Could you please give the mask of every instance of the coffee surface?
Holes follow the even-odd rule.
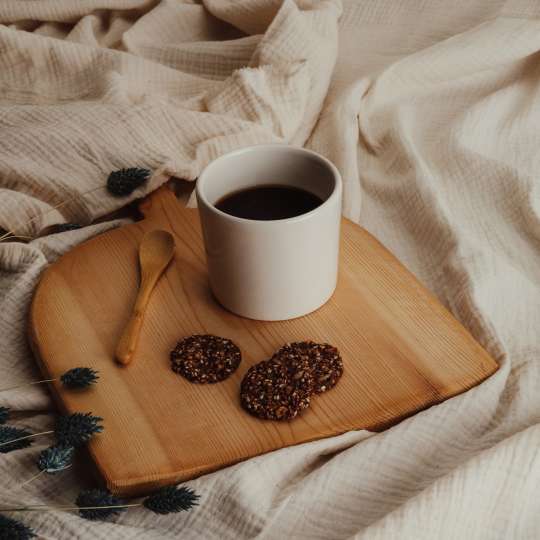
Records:
[[[220,210],[235,217],[254,220],[275,220],[291,218],[309,212],[324,202],[316,195],[300,188],[276,184],[255,186],[227,194],[214,205]]]

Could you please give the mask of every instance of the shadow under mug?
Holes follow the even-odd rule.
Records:
[[[210,286],[217,299],[227,310],[251,319],[272,321],[292,319],[312,312],[324,304],[333,294],[337,281],[341,212],[342,182],[338,170],[330,161],[316,153],[305,149],[278,144],[247,147],[221,156],[207,166],[197,181],[196,193],[207,258]],[[266,221],[240,218],[227,214],[216,208],[215,204],[226,195],[246,188],[269,184],[291,186],[303,189],[317,195],[323,202],[313,210],[291,218]]]

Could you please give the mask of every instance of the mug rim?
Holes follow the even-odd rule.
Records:
[[[298,222],[308,219],[333,203],[336,198],[340,197],[342,189],[342,181],[341,176],[337,168],[329,159],[314,151],[301,147],[292,146],[282,143],[271,143],[269,144],[261,144],[244,147],[223,154],[210,162],[204,169],[197,180],[195,189],[198,201],[203,203],[206,208],[222,217],[231,221],[243,223],[249,223],[260,226],[272,226],[272,224],[282,224]],[[327,167],[331,171],[334,181],[334,185],[331,193],[319,206],[308,212],[288,218],[269,220],[259,220],[237,217],[220,210],[213,204],[209,202],[203,190],[209,173],[211,169],[216,163],[224,161],[231,157],[246,153],[279,148],[287,149],[285,151],[298,154],[308,155],[316,159]]]

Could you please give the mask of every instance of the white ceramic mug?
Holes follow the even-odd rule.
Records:
[[[305,149],[276,144],[248,147],[223,155],[207,166],[197,181],[196,192],[207,257],[210,285],[217,300],[228,310],[247,318],[270,321],[292,319],[312,312],[325,303],[334,293],[337,278],[342,190],[342,182],[338,170],[331,162],[314,152]],[[224,196],[245,188],[270,184],[288,185],[309,191],[323,200],[322,204],[311,211],[291,218],[267,221],[239,218],[220,211],[214,206]]]

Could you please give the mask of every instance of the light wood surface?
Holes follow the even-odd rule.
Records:
[[[316,312],[302,318],[281,322],[261,322],[241,318],[222,309],[212,298],[208,285],[197,211],[183,209],[169,190],[163,188],[144,203],[145,220],[102,234],[67,253],[44,273],[33,300],[30,325],[31,341],[46,377],[55,377],[74,366],[88,366],[100,371],[99,384],[87,392],[68,392],[54,382],[53,391],[66,412],[89,412],[104,417],[105,432],[93,438],[88,448],[109,489],[121,495],[142,494],[160,485],[182,481],[275,449],[361,428],[379,430],[475,385],[497,370],[497,364],[449,313],[375,238],[353,223],[343,220],[339,286],[330,301]],[[337,387],[313,400],[312,407],[292,422],[261,421],[245,413],[239,405],[239,384],[248,367],[266,358],[285,342],[310,339],[335,344],[343,355],[345,372]],[[135,301],[139,280],[137,258],[139,242],[147,230],[168,229],[175,235],[176,255],[153,290],[133,363],[125,368],[114,361],[115,349]],[[170,371],[169,353],[179,338],[196,333],[209,333],[231,338],[242,350],[243,360],[237,372],[225,382],[213,385],[195,385]]]
[[[139,248],[140,282],[139,289],[131,315],[120,339],[116,351],[116,358],[119,363],[127,365],[131,362],[138,343],[147,306],[152,292],[158,280],[173,257],[175,248],[174,238],[170,232],[157,229],[146,233],[142,239]]]

